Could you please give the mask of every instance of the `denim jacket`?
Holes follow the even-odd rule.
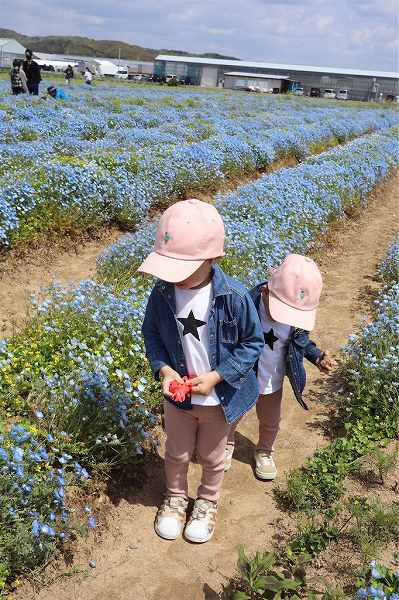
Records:
[[[304,357],[314,364],[316,363],[323,353],[309,337],[309,332],[298,328],[294,328],[289,341],[286,362],[286,372],[294,393],[295,397],[304,410],[309,410],[302,397],[303,392],[306,384],[306,372],[303,363]],[[262,288],[266,285],[267,281],[259,284],[249,292],[251,296],[258,312],[260,311],[261,293]],[[254,368],[257,374],[258,361]]]
[[[227,422],[232,423],[236,421],[256,403],[259,394],[257,378],[253,368],[259,357],[264,345],[263,333],[257,312],[249,294],[240,282],[226,275],[218,265],[213,266],[211,305],[208,323],[209,345],[208,355],[211,370],[216,370],[223,379],[215,388]],[[184,354],[181,334],[177,325],[176,314],[175,289],[174,285],[158,279],[149,298],[142,329],[147,354],[154,376],[159,380],[159,370],[167,364],[182,376],[188,375]],[[191,398],[182,403],[175,403],[168,398],[177,408],[192,409]]]

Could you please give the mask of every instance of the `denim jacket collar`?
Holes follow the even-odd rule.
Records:
[[[224,273],[217,263],[212,266],[212,297],[213,299],[219,296],[231,294],[231,291]],[[175,287],[173,283],[166,282],[162,280],[157,280],[156,285],[166,300],[173,312],[176,313]]]

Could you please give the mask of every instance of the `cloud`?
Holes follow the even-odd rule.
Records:
[[[143,2],[100,0],[70,0],[63,2],[56,0],[2,0],[2,26],[33,35],[80,35],[102,39],[116,39],[153,48],[171,48],[197,52],[218,52],[246,59],[273,62],[387,70],[399,70],[397,46],[398,32],[398,13],[397,0],[285,0],[182,0],[147,0]]]

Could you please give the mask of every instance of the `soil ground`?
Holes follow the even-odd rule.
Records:
[[[272,488],[284,481],[285,474],[291,469],[301,465],[314,450],[325,442],[324,431],[328,409],[321,401],[339,381],[327,385],[317,370],[309,364],[307,397],[317,401],[311,403],[309,412],[303,411],[294,399],[288,385],[284,389],[283,418],[275,455],[280,477],[272,484],[255,480],[252,469],[252,458],[257,429],[255,410],[248,414],[239,427],[236,450],[231,471],[226,474],[215,535],[209,543],[202,545],[190,544],[181,539],[171,543],[158,538],[153,529],[153,520],[164,489],[163,466],[161,456],[147,467],[148,479],[141,490],[133,489],[116,498],[100,497],[104,516],[98,529],[85,541],[79,542],[72,561],[67,564],[61,559],[44,570],[43,574],[51,583],[45,588],[26,586],[14,595],[19,600],[159,600],[166,598],[177,600],[216,600],[223,586],[235,572],[238,545],[243,544],[248,554],[270,545],[277,535],[276,520],[283,515],[274,504]],[[332,229],[313,250],[323,272],[324,286],[317,324],[312,337],[322,347],[336,355],[348,336],[368,312],[370,304],[369,296],[379,285],[374,279],[376,267],[398,227],[398,189],[399,179],[397,175],[378,187],[367,210]],[[190,490],[194,498],[201,467],[193,464],[190,468]],[[83,264],[75,271],[76,277],[86,277],[93,267],[94,257],[88,257],[86,272]],[[69,259],[74,269],[80,256]],[[96,568],[89,569],[89,560],[96,560]]]
[[[117,228],[102,230],[96,239],[90,239],[84,244],[71,241],[66,250],[65,244],[61,247],[49,242],[48,247],[41,246],[35,251],[21,255],[12,251],[0,265],[0,338],[10,336],[23,325],[24,320],[28,315],[31,295],[36,294],[54,282],[65,283],[70,283],[93,277],[96,269],[96,258],[101,251],[119,238],[123,234]]]

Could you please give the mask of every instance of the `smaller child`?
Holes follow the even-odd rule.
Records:
[[[284,375],[288,376],[295,396],[302,407],[307,410],[302,394],[306,383],[306,374],[303,362],[304,357],[317,366],[322,373],[329,373],[336,363],[327,353],[322,351],[309,338],[308,332],[314,328],[317,308],[322,288],[322,277],[316,264],[312,259],[296,254],[287,255],[280,267],[271,270],[270,279],[257,285],[250,293],[259,314],[264,334],[265,345],[261,356],[255,367],[257,374],[260,393],[256,408],[259,425],[259,438],[255,453],[255,471],[258,478],[264,480],[274,480],[277,474],[277,470],[273,457],[273,448],[279,429]],[[226,449],[225,471],[230,470],[234,447],[234,437],[238,421],[231,428]]]

